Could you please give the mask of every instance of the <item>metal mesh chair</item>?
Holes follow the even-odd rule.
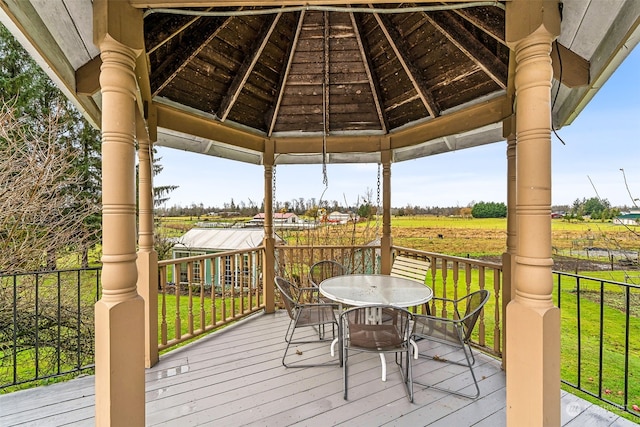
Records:
[[[341,264],[333,260],[323,260],[315,263],[311,266],[308,275],[310,284],[316,288],[316,292],[315,296],[319,302],[331,302],[331,300],[320,295],[317,289],[323,280],[333,277],[347,274],[347,269]]]
[[[434,316],[429,314],[422,315],[414,314],[414,328],[412,338],[417,342],[424,339],[433,341],[437,343],[447,345],[463,351],[465,357],[464,361],[452,361],[438,355],[430,355],[419,351],[419,357],[424,357],[443,362],[452,363],[469,368],[476,390],[476,394],[468,394],[450,389],[443,388],[431,385],[416,383],[420,385],[474,399],[480,395],[480,391],[473,367],[475,360],[469,341],[474,328],[483,307],[489,299],[489,292],[485,290],[479,290],[457,300],[438,298],[433,299],[453,305],[453,319]],[[461,315],[461,308],[464,308],[464,315]]]
[[[335,339],[335,331],[338,324],[334,310],[338,309],[338,304],[322,303],[305,303],[299,302],[299,298],[308,288],[299,288],[294,285],[282,277],[276,276],[275,283],[290,318],[290,322],[285,337],[287,344],[282,360],[282,364],[286,367],[299,367],[322,366],[330,365],[335,363],[303,364],[287,364],[286,359],[289,348],[292,344],[298,344],[313,343],[325,341],[325,325],[331,324],[332,330],[331,340]],[[296,330],[305,327],[312,327],[316,329],[318,334],[318,339],[313,340],[305,339],[294,341],[293,336]],[[329,354],[329,348],[326,353]]]
[[[408,310],[388,305],[374,305],[350,308],[340,315],[340,341],[342,342],[343,364],[344,399],[347,400],[348,380],[348,352],[362,352],[379,353],[384,364],[384,353],[395,353],[396,363],[399,367],[409,400],[413,403],[413,389],[411,359],[411,352],[412,346],[410,342],[411,332],[410,328],[412,315]],[[404,355],[404,362],[398,357]]]

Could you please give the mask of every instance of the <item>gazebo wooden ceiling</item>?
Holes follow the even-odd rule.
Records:
[[[378,161],[383,138],[393,134],[393,149],[411,148],[424,142],[424,135],[406,131],[477,104],[480,99],[490,104],[491,114],[478,115],[476,127],[492,125],[511,113],[507,92],[510,50],[505,43],[505,7],[499,2],[449,3],[429,3],[378,5],[239,6],[170,9],[164,8],[147,9],[144,20],[145,48],[148,60],[151,97],[160,105],[191,109],[210,120],[245,130],[252,135],[276,139],[279,163]],[[440,126],[433,143],[421,149],[423,155],[455,149],[463,121],[448,120]],[[499,128],[493,127],[475,142],[491,142],[500,136]],[[476,115],[466,113],[466,120]]]
[[[299,163],[380,162],[382,149],[390,151],[392,163],[504,140],[501,121],[513,113],[514,61],[505,39],[507,20],[504,1],[425,1],[419,3],[373,2],[233,0],[129,0],[128,5],[144,14],[140,33],[142,52],[136,68],[140,106],[155,144],[262,165],[267,144],[274,146],[276,164]],[[638,1],[565,0],[562,4],[562,33],[553,47],[554,81],[553,125],[557,129],[571,122],[638,40]],[[87,0],[2,0],[0,18],[15,35],[29,34],[22,42],[96,126],[100,123],[99,52],[93,41],[92,4],[104,4]]]
[[[212,115],[216,120],[240,124],[267,136],[283,134],[385,134],[412,123],[440,117],[444,111],[460,107],[479,98],[494,95],[507,87],[509,50],[504,41],[504,9],[496,6],[464,7],[458,3],[459,9],[439,10],[442,6],[431,5],[424,10],[390,14],[386,12],[410,9],[403,5],[358,7],[292,8],[212,8],[184,11],[195,15],[177,15],[175,10],[166,9],[152,12],[145,17],[145,46],[149,60],[152,96]],[[199,12],[211,14],[223,13],[223,16],[201,16]]]

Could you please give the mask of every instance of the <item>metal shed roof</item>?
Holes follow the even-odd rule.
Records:
[[[190,230],[181,237],[178,244],[174,248],[178,249],[181,248],[192,250],[197,249],[211,251],[236,250],[254,248],[260,246],[264,238],[264,231],[262,228],[250,229],[206,229],[195,228]]]

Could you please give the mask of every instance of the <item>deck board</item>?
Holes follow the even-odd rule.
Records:
[[[505,377],[497,360],[485,355],[478,354],[475,370],[481,388],[481,398],[471,400],[415,384],[414,404],[408,402],[399,372],[391,358],[387,358],[387,382],[381,382],[380,358],[375,354],[352,354],[349,359],[349,400],[343,400],[343,376],[341,367],[285,368],[281,363],[288,318],[284,311],[271,315],[258,314],[216,333],[163,355],[156,366],[146,371],[146,425],[151,426],[223,425],[228,426],[274,426],[302,425],[309,426],[346,425],[424,425],[445,426],[456,425],[505,426]],[[94,426],[94,377],[88,376],[63,383],[0,395],[0,426]],[[634,424],[570,394],[562,392],[562,425],[629,426]],[[472,387],[469,371],[462,368],[422,358],[414,362],[414,378],[419,382],[458,389]],[[305,362],[334,362],[328,351],[328,342],[292,346],[290,358]],[[434,347],[441,357],[453,358],[457,356]],[[300,335],[314,337],[313,329]]]

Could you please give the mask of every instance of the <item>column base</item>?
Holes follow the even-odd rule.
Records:
[[[159,361],[158,340],[158,255],[153,249],[151,252],[138,252],[137,261],[138,276],[137,287],[139,293],[145,301],[145,331],[144,343],[145,351],[145,367],[149,368],[155,365]]]
[[[508,357],[506,365],[507,395],[506,402],[507,426],[560,426],[560,310],[555,306],[541,307],[532,307],[518,298],[507,304],[507,317],[508,325],[506,342]]]
[[[145,416],[144,321],[144,301],[140,296],[119,302],[98,301],[95,306],[96,342],[95,346],[96,356],[95,394],[96,398],[96,426],[145,426]]]

